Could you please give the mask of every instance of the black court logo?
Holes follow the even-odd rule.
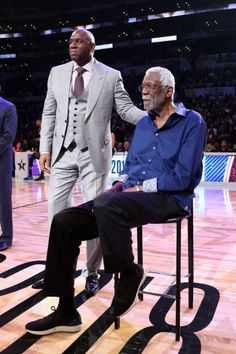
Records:
[[[196,314],[191,323],[181,327],[181,332],[182,344],[178,354],[197,354],[201,353],[201,343],[197,335],[197,332],[207,327],[211,322],[213,318],[220,298],[219,291],[215,288],[206,284],[194,283],[194,288],[203,290],[204,296],[199,308],[195,310]],[[141,330],[134,334],[121,349],[120,354],[137,354],[142,353],[145,348],[153,337],[159,333],[166,332],[170,332],[175,333],[175,326],[167,323],[165,319],[167,314],[175,300],[168,298],[160,297],[149,314],[149,318],[152,325]],[[113,318],[109,315],[109,309],[107,309],[99,318],[95,320],[91,326],[76,340],[68,347],[64,353],[69,354],[81,354],[86,353],[114,322]],[[0,316],[0,328],[39,302],[44,298],[41,290],[34,295],[15,306]],[[26,333],[2,351],[1,354],[16,354],[23,353],[39,340],[41,336],[36,336]],[[43,278],[43,271],[19,283],[0,291],[1,296],[20,290]],[[36,264],[45,264],[45,261],[26,262],[0,274],[0,278],[6,278]],[[101,288],[107,284],[111,279],[112,276],[100,270],[99,284]],[[75,302],[77,307],[83,304],[88,298],[83,291],[75,297]],[[188,287],[188,283],[181,283],[181,291]],[[169,289],[169,294],[175,294],[175,285]],[[145,286],[152,280],[152,277],[146,277]],[[75,277],[80,275],[82,271],[77,271]]]

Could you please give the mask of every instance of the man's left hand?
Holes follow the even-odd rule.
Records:
[[[128,188],[123,190],[123,192],[135,192],[142,191],[143,190],[143,186],[137,185],[136,186]]]

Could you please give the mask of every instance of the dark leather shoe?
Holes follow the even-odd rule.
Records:
[[[32,288],[35,289],[43,289],[44,287],[44,279],[42,279],[32,284]]]
[[[98,276],[97,274],[95,274],[87,276],[86,280],[85,291],[86,295],[92,296],[96,294],[97,293],[99,289]]]
[[[0,251],[3,251],[7,249],[12,246],[12,242],[10,241],[0,241]]]
[[[36,178],[35,177],[34,181],[39,181],[44,180],[44,176],[40,176]]]
[[[34,178],[32,176],[28,176],[23,179],[27,181],[28,180],[32,180]]]

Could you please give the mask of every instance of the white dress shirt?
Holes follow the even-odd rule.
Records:
[[[87,70],[82,74],[84,83],[84,87],[85,89],[91,79],[93,67],[94,62],[94,58],[92,58],[91,61],[84,65],[83,68]],[[72,76],[72,87],[74,87],[75,79],[77,75],[77,71],[76,71],[78,67],[80,67],[75,61],[74,64]]]

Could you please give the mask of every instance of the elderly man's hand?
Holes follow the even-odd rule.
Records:
[[[143,186],[137,185],[136,186],[128,188],[123,190],[123,192],[135,192],[142,191],[143,190]]]
[[[109,189],[105,191],[105,193],[110,192],[120,192],[122,191],[122,187],[124,183],[117,181],[119,182],[117,182]]]

